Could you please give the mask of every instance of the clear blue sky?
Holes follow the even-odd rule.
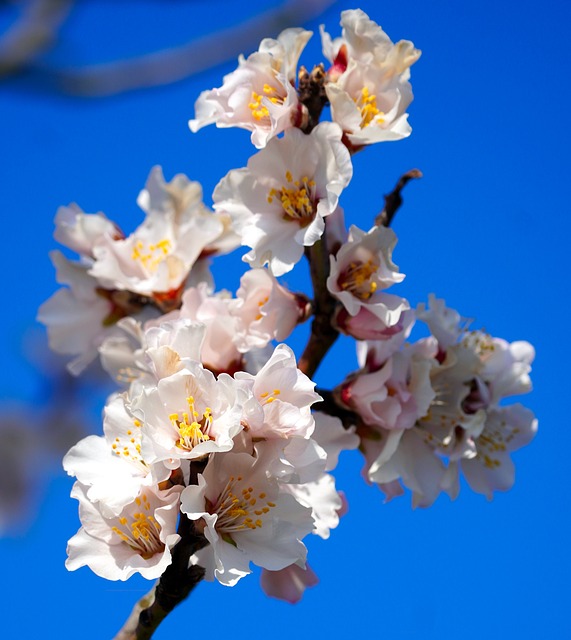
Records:
[[[424,53],[411,72],[415,99],[409,111],[414,134],[406,141],[378,145],[355,158],[355,177],[342,198],[349,220],[366,229],[400,174],[416,166],[425,177],[406,188],[404,205],[393,226],[400,239],[393,257],[407,277],[399,292],[416,304],[433,292],[496,336],[535,344],[534,393],[522,399],[539,417],[540,432],[532,444],[515,454],[516,486],[490,503],[464,486],[456,503],[442,496],[431,509],[412,511],[408,496],[384,506],[380,492],[361,481],[359,455],[347,453],[338,473],[338,487],[347,494],[351,510],[328,541],[310,540],[310,563],[322,581],[295,608],[264,597],[254,575],[231,589],[204,583],[157,632],[156,639],[207,634],[215,638],[254,633],[280,640],[296,635],[303,638],[375,637],[388,640],[565,639],[571,637],[570,588],[569,452],[571,448],[566,325],[569,312],[569,68],[570,4],[559,0],[538,3],[482,0],[478,2],[363,0],[359,5],[341,1],[319,19],[304,25],[317,33],[321,21],[336,35],[340,9],[361,7],[395,39],[411,39]],[[141,220],[135,201],[152,165],[162,164],[167,178],[180,171],[203,183],[207,204],[214,185],[229,169],[243,166],[252,151],[246,131],[207,129],[192,135],[186,127],[199,91],[218,85],[235,61],[170,86],[103,99],[78,99],[60,95],[42,73],[0,82],[0,190],[4,224],[0,378],[4,400],[35,402],[39,390],[21,354],[22,337],[33,326],[36,309],[57,287],[47,253],[54,248],[53,217],[58,206],[75,200],[88,212],[102,210],[129,232]],[[0,541],[2,638],[36,637],[91,640],[111,639],[134,603],[151,585],[142,580],[111,584],[86,569],[70,574],[64,568],[66,540],[78,530],[77,504],[68,497],[72,481],[53,463],[52,478],[26,532]],[[239,22],[252,10],[233,0],[203,0],[194,2],[82,2],[65,27],[60,46],[45,59],[52,65],[88,64],[149,51]],[[317,377],[321,385],[336,384],[354,354],[349,340],[340,342]],[[219,270],[217,286],[235,289],[238,277]],[[320,61],[317,36],[301,62]],[[29,409],[30,425],[41,412]],[[261,0],[255,9],[273,5]]]

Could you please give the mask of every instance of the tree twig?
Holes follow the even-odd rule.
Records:
[[[338,330],[332,326],[331,319],[335,311],[336,301],[329,293],[326,283],[329,272],[329,253],[326,242],[327,235],[325,232],[321,239],[312,246],[305,248],[310,267],[310,271],[314,294],[314,318],[312,322],[310,337],[302,355],[298,362],[298,368],[308,376],[312,378],[320,363],[339,335]]]
[[[195,565],[189,566],[190,557],[200,549],[208,544],[206,538],[195,530],[194,523],[182,513],[177,531],[182,539],[175,545],[172,555],[172,562],[167,568],[153,589],[137,603],[126,622],[113,640],[149,640],[163,619],[179,604],[186,599],[203,578],[205,572],[202,567]],[[190,484],[197,484],[197,476],[204,468],[205,462],[191,462]]]
[[[401,194],[402,190],[410,180],[422,178],[422,172],[417,169],[412,169],[401,176],[398,181],[392,192],[384,196],[385,201],[385,205],[382,212],[376,217],[375,222],[376,226],[390,226],[395,214],[402,204],[403,200]]]

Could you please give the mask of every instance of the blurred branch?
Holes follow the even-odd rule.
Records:
[[[68,15],[74,3],[74,0],[32,0],[24,10],[21,18],[15,22],[0,40],[0,77],[19,71],[53,44],[56,39],[58,30]]]
[[[75,70],[58,71],[57,75],[65,90],[74,94],[86,96],[102,96],[115,94],[131,90],[169,84],[214,67],[230,59],[235,58],[242,52],[252,48],[252,43],[257,43],[269,34],[277,35],[281,30],[293,24],[300,24],[319,16],[337,0],[287,0],[284,4],[260,14],[244,22],[197,39],[181,46],[145,55],[137,58],[90,66]]]

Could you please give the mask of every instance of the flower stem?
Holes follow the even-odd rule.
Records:
[[[306,255],[309,261],[311,278],[314,292],[314,318],[312,322],[310,337],[302,355],[299,360],[297,367],[311,379],[324,357],[339,335],[337,330],[332,324],[331,320],[335,311],[336,301],[329,293],[326,283],[330,270],[329,254],[326,240],[327,234],[325,233],[320,240],[310,247],[306,247]]]
[[[195,530],[194,522],[182,514],[177,531],[181,538],[173,550],[172,561],[151,591],[138,602],[124,625],[113,640],[149,640],[163,619],[179,604],[186,599],[203,578],[205,573],[203,568],[195,565],[189,566],[189,559],[194,553],[208,544],[204,536]],[[203,470],[204,463],[191,463],[190,484],[197,484],[197,473]]]

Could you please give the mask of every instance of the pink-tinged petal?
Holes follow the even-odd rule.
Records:
[[[300,601],[306,589],[317,585],[319,581],[318,577],[308,565],[302,568],[294,564],[278,571],[270,571],[266,569],[262,569],[261,580],[261,585],[266,595],[294,604]]]

